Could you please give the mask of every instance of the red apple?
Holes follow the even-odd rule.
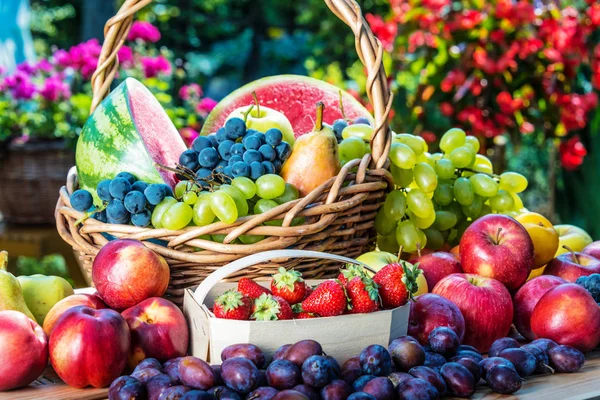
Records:
[[[560,344],[574,347],[583,352],[591,351],[600,344],[600,308],[591,295],[581,286],[571,283],[566,283],[552,289],[542,296],[533,311],[531,319],[531,328],[536,338],[548,338]]]
[[[465,334],[463,343],[475,347],[482,352],[486,352],[495,340],[508,334],[512,323],[513,315],[513,306],[510,294],[502,283],[494,279],[471,274],[452,274],[442,279],[434,288],[432,292],[448,299],[457,305],[465,320]]]
[[[97,388],[106,387],[123,372],[126,365],[131,341],[129,329],[125,320],[118,312],[108,309],[97,310],[84,306],[78,306],[68,309],[54,326],[49,340],[50,360],[53,368],[60,378],[71,387],[82,388],[90,385]]]
[[[34,321],[21,312],[10,310],[0,311],[0,392],[28,385],[40,376],[47,365],[48,355],[48,340],[41,327]]]
[[[410,261],[412,264],[419,263],[418,267],[422,270],[427,282],[429,289],[433,288],[437,283],[440,280],[444,277],[454,273],[461,273],[463,272],[458,258],[453,254],[446,252],[438,252],[422,255],[414,260]]]
[[[186,356],[188,344],[188,327],[184,315],[176,305],[166,299],[155,297],[143,301],[137,305],[122,312],[131,332],[131,348],[128,366],[133,369],[141,361],[146,358],[155,358],[162,362],[175,358]]]
[[[168,286],[170,274],[168,265],[164,258],[145,246],[142,242],[128,239],[113,240],[101,248],[94,260],[92,270],[92,280],[102,299],[112,308],[122,310],[133,306],[150,297],[161,297],[165,293]]]
[[[95,309],[99,309],[106,308],[106,304],[96,295],[90,294],[74,294],[61,300],[54,305],[46,316],[43,323],[43,329],[47,336],[50,336],[54,325],[57,321],[64,313],[64,312],[73,307],[83,305]]]
[[[460,242],[460,257],[462,268],[465,273],[471,273],[495,279],[501,282],[510,290],[515,290],[525,283],[533,265],[534,257],[533,243],[527,231],[521,224],[511,217],[499,214],[488,214],[472,223],[465,231]]]
[[[581,252],[582,253],[589,255],[596,258],[600,259],[600,241],[596,241],[587,245]]]
[[[529,281],[518,290],[513,299],[514,305],[514,324],[518,332],[523,336],[529,340],[533,340],[534,338],[530,323],[532,313],[534,308],[544,294],[550,290],[566,282],[565,280],[559,277],[545,275],[533,279]]]
[[[560,277],[570,282],[574,282],[581,276],[587,276],[596,273],[600,273],[600,260],[588,254],[581,252],[570,252],[559,255],[548,263],[544,271],[544,275],[552,275]]]
[[[419,340],[420,344],[427,345],[429,334],[433,329],[442,326],[448,327],[455,331],[462,343],[465,332],[465,322],[462,313],[453,302],[436,294],[428,293],[417,297],[411,304],[408,328],[408,334],[413,337]]]

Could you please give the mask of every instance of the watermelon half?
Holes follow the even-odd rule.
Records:
[[[88,190],[97,198],[95,189],[98,183],[105,179],[111,179],[120,172],[130,172],[140,180],[150,183],[167,183],[173,187],[176,182],[174,174],[157,168],[154,163],[174,167],[178,161],[180,154],[187,149],[177,130],[160,104],[151,92],[141,82],[129,77],[110,93],[88,118],[78,139],[76,151],[76,163],[80,187]]]
[[[323,81],[301,75],[279,75],[256,80],[236,90],[220,101],[207,118],[202,129],[202,134],[207,135],[214,132],[224,125],[225,121],[230,113],[239,107],[255,104],[251,93],[256,91],[260,104],[276,110],[283,113],[291,123],[296,137],[312,131],[314,125],[316,110],[316,103],[321,101],[325,104],[324,121],[330,124],[342,117],[339,107],[339,88]],[[365,107],[347,92],[342,91],[342,99],[346,117],[352,120],[361,117],[368,117],[372,122],[372,117]]]

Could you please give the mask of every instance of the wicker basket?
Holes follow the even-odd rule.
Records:
[[[178,231],[101,223],[94,219],[88,219],[78,226],[74,224],[83,215],[70,207],[69,196],[77,187],[76,169],[72,168],[67,178],[67,184],[61,189],[56,211],[56,219],[58,232],[81,256],[84,275],[89,275],[93,258],[110,237],[138,239],[166,258],[171,270],[171,281],[166,296],[181,306],[185,288],[196,285],[217,268],[241,257],[262,251],[291,248],[328,252],[351,257],[355,257],[373,248],[375,240],[374,221],[377,210],[383,202],[392,178],[387,168],[391,137],[387,122],[392,101],[382,63],[383,48],[368,26],[357,3],[353,0],[324,0],[329,8],[354,31],[356,39],[356,50],[368,73],[367,92],[373,107],[376,124],[371,145],[372,151],[362,159],[354,160],[344,165],[338,176],[329,180],[303,198],[279,206],[263,214],[240,218],[233,224],[215,223],[202,227],[188,227]],[[98,69],[92,78],[93,92],[92,111],[107,94],[117,70],[117,53],[126,38],[136,12],[151,2],[151,0],[127,0],[115,16],[108,21],[105,28],[105,40],[100,56]],[[283,266],[301,271],[307,279],[329,277],[336,273],[338,266],[334,263],[302,259],[291,259]],[[271,276],[279,265],[264,263],[244,271],[242,275],[256,278]],[[267,235],[266,239],[251,245],[231,244],[241,234]],[[223,243],[204,240],[198,237],[208,234],[227,234]],[[303,225],[291,226],[292,220],[298,216],[306,217]],[[283,220],[283,226],[264,226],[264,221]]]
[[[7,145],[6,150],[0,150],[0,211],[5,222],[17,224],[54,224],[54,203],[56,196],[56,192],[64,183],[64,175],[68,172],[74,161],[74,152],[61,140],[46,140],[21,143],[11,143]]]

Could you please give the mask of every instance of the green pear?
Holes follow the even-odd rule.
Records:
[[[246,121],[247,128],[256,130],[263,133],[272,128],[277,128],[282,132],[283,140],[293,147],[295,140],[295,138],[292,125],[286,116],[282,113],[271,108],[260,105],[255,94],[253,93],[255,97],[255,104],[252,106],[246,106],[235,109],[227,118],[227,120],[235,117]]]
[[[69,296],[74,294],[73,288],[64,278],[56,276],[48,276],[38,274],[29,276],[20,276],[17,278],[21,285],[24,300],[28,307],[34,315],[37,322],[42,325],[47,314],[54,305],[61,300]]]
[[[0,253],[0,311],[13,310],[21,312],[33,320],[35,320],[34,316],[28,308],[23,297],[21,285],[15,276],[7,271],[8,261],[8,254],[5,250]]]

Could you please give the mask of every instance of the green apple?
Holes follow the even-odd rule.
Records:
[[[554,225],[554,227],[558,233],[559,237],[559,245],[555,257],[568,252],[569,251],[562,246],[566,246],[575,252],[579,252],[585,247],[593,241],[590,235],[582,229],[573,225],[562,224],[564,225]]]
[[[42,325],[45,318],[52,307],[59,301],[75,293],[72,287],[64,278],[56,276],[47,276],[39,274],[29,276],[21,276],[17,277],[22,288],[22,292],[27,306],[34,316],[37,322]]]
[[[363,254],[355,259],[358,261],[363,263],[372,268],[376,272],[380,270],[384,267],[389,264],[398,262],[398,256],[388,252],[382,251],[372,251]],[[417,276],[417,283],[419,290],[413,296],[417,296],[428,292],[427,282],[424,275],[422,273]]]
[[[284,141],[293,146],[295,139],[293,129],[291,123],[284,114],[273,109],[261,105],[260,107],[253,107],[249,114],[248,112],[249,106],[240,107],[234,110],[227,118],[227,120],[235,117],[245,119],[247,128],[257,130],[263,133],[272,128],[278,128],[282,133]]]

